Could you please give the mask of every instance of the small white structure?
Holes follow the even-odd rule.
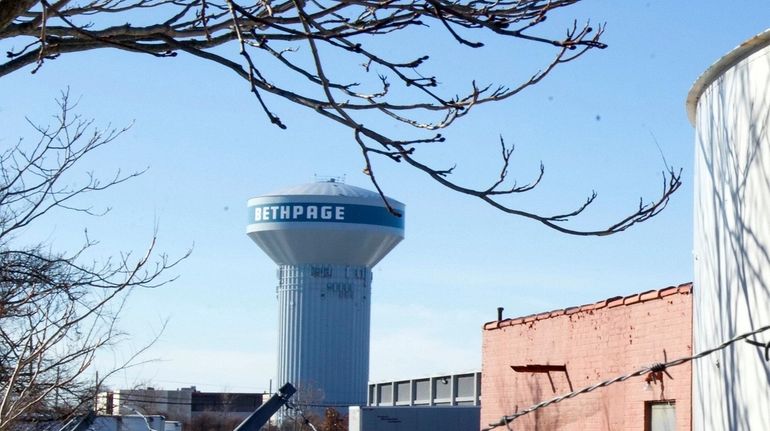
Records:
[[[694,351],[699,352],[740,334],[770,324],[770,30],[747,41],[712,66],[696,81],[687,99],[688,115],[696,130],[695,151],[694,244],[696,294],[694,298]],[[693,363],[693,430],[770,430],[770,364],[765,362],[763,350],[744,341]],[[770,333],[762,333],[756,341],[770,341]]]
[[[152,388],[140,389],[122,389],[100,392],[97,396],[97,404],[96,409],[98,413],[118,416],[124,414],[131,414],[138,411],[144,414],[161,414],[174,419],[188,422],[192,419],[191,408],[192,394],[196,391],[195,387],[172,390],[157,390]]]
[[[248,235],[279,267],[277,292],[279,311],[278,384],[291,383],[299,389],[294,401],[313,407],[362,405],[366,403],[368,377],[372,268],[404,238],[404,204],[388,198],[389,205],[400,215],[393,214],[378,193],[334,181],[326,181],[297,186],[248,200]]]
[[[160,415],[178,422],[166,421],[166,431],[174,430],[179,431],[182,422],[191,423],[203,417],[212,417],[218,420],[232,419],[241,420],[247,417],[262,404],[264,394],[254,393],[212,392],[200,392],[194,386],[187,388],[181,388],[174,390],[167,390],[150,388],[138,389],[120,389],[98,393],[96,409],[97,413],[105,415],[119,415],[135,412]]]

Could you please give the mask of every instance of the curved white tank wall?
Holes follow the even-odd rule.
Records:
[[[696,130],[695,153],[694,238],[695,277],[694,310],[694,351],[698,352],[718,345],[732,337],[770,323],[770,136],[770,30],[744,43],[712,66],[694,85],[688,97],[688,112]],[[770,365],[764,359],[760,349],[744,341],[693,363],[693,426],[695,430],[770,430]],[[762,333],[756,339],[763,342],[770,340],[770,333]]]
[[[379,194],[363,189],[336,182],[320,182],[293,187],[248,200],[249,220],[246,232],[274,262],[279,265],[277,294],[279,309],[278,385],[291,382],[299,389],[294,401],[312,406],[336,406],[365,405],[367,400],[372,268],[404,238],[404,204],[388,198],[388,203],[400,213],[400,217],[389,212]]]

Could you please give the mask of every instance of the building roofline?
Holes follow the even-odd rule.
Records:
[[[446,373],[430,374],[424,375],[417,377],[398,379],[374,380],[368,382],[368,385],[375,385],[391,383],[398,383],[410,381],[425,380],[435,379],[444,377],[463,376],[481,374],[481,369],[473,369],[473,370],[454,372]]]
[[[693,286],[692,282],[676,285],[657,290],[652,290],[630,295],[625,297],[619,296],[608,298],[594,303],[560,309],[513,318],[492,321],[488,322],[483,325],[483,330],[494,330],[510,326],[514,326],[540,320],[548,319],[561,316],[587,312],[605,308],[613,308],[621,306],[629,306],[634,304],[647,302],[653,300],[660,299],[677,294],[682,294],[686,295],[692,293]]]

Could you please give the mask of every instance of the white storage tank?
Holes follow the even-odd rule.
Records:
[[[696,130],[695,149],[694,241],[694,352],[700,352],[735,336],[770,324],[770,30],[747,41],[714,64],[696,81],[687,99],[688,114]],[[763,349],[742,341],[693,363],[693,430],[770,430],[770,365],[765,361]],[[770,331],[752,338],[762,342],[770,341]]]
[[[388,203],[398,215],[392,213],[378,193],[334,181],[324,181],[297,186],[248,200],[249,221],[246,232],[278,266],[279,343],[278,350],[278,384],[291,383],[298,388],[296,401],[320,408],[326,406],[366,405],[369,364],[369,345],[372,268],[404,238],[404,204],[388,198]]]

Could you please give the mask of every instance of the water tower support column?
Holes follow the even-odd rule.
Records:
[[[349,405],[365,405],[368,379],[371,282],[371,270],[365,266],[305,264],[301,265],[280,265],[279,270],[279,284],[277,288],[279,311],[279,360],[278,381],[296,382],[302,389],[297,395],[297,403],[324,404],[325,392],[334,393],[338,399],[334,402]]]

